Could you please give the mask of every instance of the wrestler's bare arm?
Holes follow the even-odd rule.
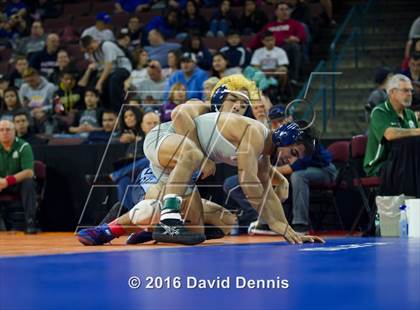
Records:
[[[190,100],[185,103],[177,106],[172,112],[171,115],[172,123],[176,133],[181,135],[186,136],[190,139],[195,142],[198,147],[201,148],[198,138],[194,118],[209,111],[210,105],[199,100]]]

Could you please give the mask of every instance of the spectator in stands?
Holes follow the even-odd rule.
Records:
[[[95,25],[88,28],[83,31],[81,37],[89,36],[100,42],[105,41],[115,41],[115,37],[111,29],[110,28],[112,21],[110,15],[105,12],[99,12],[96,16],[96,21]]]
[[[368,176],[380,176],[385,163],[388,159],[390,151],[390,142],[397,139],[413,136],[420,136],[420,131],[417,119],[413,111],[407,108],[411,107],[413,88],[411,80],[407,77],[401,74],[396,74],[390,78],[387,87],[388,100],[374,108],[371,114],[371,120],[369,130],[367,146],[364,161],[364,170]]]
[[[318,1],[313,1],[316,2],[320,2],[321,5],[324,11],[324,17],[327,25],[329,26],[333,26],[333,28],[336,24],[336,22],[333,18],[333,8],[332,1],[330,0],[320,0]]]
[[[190,0],[186,2],[186,8],[184,12],[183,13],[182,19],[183,23],[183,29],[190,29],[190,30],[194,29],[199,35],[199,36],[203,36],[206,33],[207,29],[207,24],[205,18],[200,14],[198,5],[195,0]]]
[[[20,194],[21,200],[25,214],[26,227],[25,232],[30,234],[34,234],[38,232],[36,225],[36,215],[37,211],[36,198],[33,179],[34,175],[33,168],[34,162],[32,148],[28,143],[16,137],[14,124],[8,120],[0,121],[0,162],[2,163],[0,166],[0,193]],[[9,222],[10,218],[5,221]]]
[[[365,106],[366,111],[369,115],[376,106],[386,101],[388,97],[386,90],[388,80],[392,77],[392,72],[389,68],[383,67],[376,69],[374,81],[377,86],[377,88],[370,93],[367,104]]]
[[[84,96],[85,106],[85,110],[79,112],[78,117],[80,118],[76,121],[78,125],[69,127],[69,132],[75,134],[79,134],[83,137],[87,137],[89,132],[97,131],[101,131],[100,122],[100,117],[102,113],[102,109],[98,107],[99,100],[99,96],[98,92],[94,89],[86,89]]]
[[[123,112],[121,113],[120,124],[120,133],[121,133],[119,141],[122,143],[136,143],[143,140],[145,135],[141,127],[142,114],[140,110],[137,106],[129,105],[123,107]],[[142,153],[143,146],[137,150]]]
[[[144,78],[138,88],[134,90],[136,91],[135,97],[140,99],[144,108],[147,108],[144,104],[146,97],[150,96],[149,100],[153,100],[154,104],[163,104],[163,94],[164,90],[167,80],[162,73],[162,69],[158,61],[153,60],[148,63],[147,74],[145,78]]]
[[[38,20],[42,20],[50,18],[55,18],[59,17],[60,13],[57,7],[57,5],[56,1],[52,0],[38,0],[36,1],[32,1],[32,4],[30,10],[33,17]]]
[[[130,42],[131,40],[130,46],[130,50],[134,50],[137,48],[142,46],[144,42],[143,43],[144,38],[143,34],[143,30],[141,26],[140,19],[138,16],[134,15],[129,18],[127,26],[128,32],[129,37],[130,35]]]
[[[9,0],[11,1],[7,1],[6,7],[4,9],[4,13],[10,18],[14,15],[16,14],[20,16],[21,17],[25,17],[27,13],[27,7],[24,1],[22,0]]]
[[[212,65],[212,56],[209,50],[204,46],[201,38],[199,34],[194,32],[184,40],[182,46],[182,52],[189,52],[194,54],[197,60],[197,66],[204,70],[210,70]]]
[[[409,35],[409,39],[420,39],[420,17],[419,15],[413,22],[410,28]]]
[[[182,54],[181,50],[176,49],[178,50],[170,50],[168,53],[167,62],[168,60],[168,67],[163,69],[162,72],[165,78],[169,79],[176,71],[180,69],[180,58]]]
[[[236,67],[245,68],[249,64],[251,59],[251,55],[242,44],[241,39],[239,32],[235,29],[231,29],[228,34],[226,40],[226,44],[219,51],[227,57],[230,67]]]
[[[403,70],[401,73],[409,78],[412,82],[414,88],[412,104],[414,109],[418,110],[419,109],[420,101],[420,52],[413,52],[410,57],[409,63],[409,67],[407,70]]]
[[[260,100],[254,101],[252,104],[252,114],[255,119],[263,124],[264,124],[265,127],[270,128],[269,123],[269,118],[268,113],[272,106],[270,99],[261,93],[260,94]]]
[[[186,0],[170,0],[168,1],[167,2],[169,7],[177,9],[185,9],[186,7]]]
[[[254,53],[251,61],[251,65],[263,71],[267,77],[273,77],[277,79],[280,86],[280,92],[284,93],[288,78],[288,69],[289,61],[286,52],[282,48],[275,46],[275,39],[274,34],[269,30],[264,31],[260,36],[264,47],[258,48]]]
[[[229,62],[225,54],[218,52],[213,55],[211,74],[211,75],[220,79],[224,77],[229,75],[241,73],[241,68],[237,67],[233,68],[229,68]]]
[[[186,86],[187,92],[187,99],[197,98],[198,99],[203,99],[203,84],[205,80],[207,80],[208,76],[206,72],[196,67],[196,59],[194,54],[188,53],[184,53],[180,59],[181,65],[181,69],[174,73],[165,86],[164,99],[166,102],[168,99],[169,91],[174,84],[179,82]]]
[[[183,32],[182,23],[180,19],[179,12],[177,9],[168,9],[163,16],[157,15],[150,21],[146,24],[145,29],[146,27],[146,32],[150,33],[151,30],[156,29],[167,39],[174,38],[182,40],[186,37],[186,34]],[[149,42],[152,46],[152,44],[149,38]]]
[[[87,138],[86,143],[91,144],[106,144],[109,142],[114,143],[119,142],[118,135],[118,131],[116,130],[117,118],[117,112],[110,110],[104,110],[101,117],[102,121],[102,126],[101,130],[95,131],[90,132]]]
[[[308,5],[305,1],[299,0],[289,0],[285,2],[287,2],[289,6],[290,10],[290,15],[291,19],[297,20],[304,26],[306,35],[306,39],[303,45],[303,49],[305,60],[309,60],[309,52],[310,44],[315,33],[317,24],[313,22],[310,9]],[[332,23],[328,19],[328,24]]]
[[[145,46],[144,48],[147,52],[151,60],[157,60],[161,64],[162,68],[166,68],[168,65],[167,59],[167,55],[170,50],[178,49],[182,48],[180,44],[173,42],[166,42],[161,32],[157,29],[154,29],[149,32],[148,36],[149,46]]]
[[[25,17],[23,17],[19,14],[13,14],[8,20],[7,22],[9,30],[11,33],[11,37],[12,39],[16,39],[27,35],[27,23]]]
[[[30,117],[25,109],[20,109],[15,112],[13,116],[13,122],[15,126],[16,130],[16,136],[23,140],[27,142],[32,146],[42,145],[46,143],[47,141],[40,138],[36,136],[33,129],[30,126]]]
[[[44,49],[47,37],[44,31],[41,21],[33,21],[31,28],[31,33],[29,37],[25,37],[18,41],[17,48],[16,50],[17,54],[25,55],[29,58],[35,53],[43,50]]]
[[[129,53],[129,49],[131,45],[131,41],[130,37],[128,33],[128,29],[124,28],[123,27],[118,33],[116,37],[116,43],[121,49],[123,48],[127,50]]]
[[[4,14],[0,14],[0,48],[3,49],[10,49],[14,48],[15,44],[15,40],[16,41],[18,36],[17,33],[12,30],[11,25],[11,24],[7,18]]]
[[[124,82],[130,75],[132,69],[132,65],[130,60],[122,50],[114,43],[110,41],[100,42],[90,36],[86,36],[81,38],[81,44],[86,51],[88,52],[98,65],[99,75],[98,81],[96,83],[95,89],[102,94],[102,97],[105,107],[114,109],[115,111],[119,111],[124,99]]]
[[[10,79],[7,75],[0,73],[0,100],[4,99],[4,92],[8,87],[9,89],[10,83]]]
[[[19,90],[19,97],[24,107],[28,108],[32,116],[36,122],[36,126],[40,132],[44,132],[47,130],[45,127],[47,119],[46,118],[48,113],[51,112],[53,95],[57,88],[56,86],[49,82],[44,77],[40,76],[37,70],[33,68],[28,68],[23,74],[24,83]]]
[[[407,70],[409,67],[410,55],[414,52],[420,53],[420,38],[418,39],[412,39],[410,42],[410,46],[408,50],[408,53],[405,53],[406,56],[404,57],[403,62],[401,68],[403,70]]]
[[[49,79],[53,84],[58,85],[60,82],[61,75],[63,71],[67,70],[68,71],[72,71],[75,76],[76,79],[80,78],[79,77],[79,73],[74,63],[70,61],[70,59],[69,55],[67,51],[63,49],[60,49],[57,54],[57,67],[54,68],[54,70]]]
[[[289,73],[292,83],[296,84],[300,77],[301,66],[303,60],[302,47],[306,40],[305,30],[302,24],[299,22],[290,18],[289,8],[287,4],[283,2],[279,2],[276,7],[276,20],[265,25],[261,31],[252,39],[248,46],[250,49],[255,49],[261,46],[261,36],[266,30],[270,30],[273,33],[276,40],[276,46],[282,47],[286,52],[288,56],[290,64]]]
[[[143,116],[141,124],[141,128],[145,135],[150,132],[150,130],[157,126],[159,123],[160,125],[160,119],[159,114],[158,114],[154,112],[146,112]]]
[[[210,23],[210,29],[206,35],[212,37],[212,36],[223,37],[227,35],[230,29],[237,28],[237,19],[231,10],[231,5],[229,0],[222,0],[220,3],[219,10],[215,12],[211,18]]]
[[[22,55],[19,55],[15,57],[14,64],[14,69],[11,74],[10,77],[10,86],[15,87],[19,89],[24,82],[22,75],[23,73],[29,66],[26,56]]]
[[[242,35],[249,35],[254,34],[261,30],[268,21],[266,14],[261,10],[257,8],[256,1],[254,0],[245,0],[244,8],[243,13],[241,17],[238,22],[238,29],[241,29]]]
[[[205,81],[204,80],[203,86],[204,92],[204,96],[203,100],[207,102],[210,102],[211,94],[213,89],[219,81],[220,79],[216,77],[210,77],[210,78]]]
[[[290,117],[286,117],[285,112],[285,107],[282,105],[278,104],[273,106],[272,106],[269,111],[268,115],[269,121],[270,119],[271,130],[274,130],[289,122],[293,121]]]
[[[161,111],[161,122],[166,122],[171,121],[171,114],[174,109],[179,105],[185,103],[186,99],[186,88],[183,84],[178,82],[179,83],[176,83],[171,87],[169,92],[168,101],[163,104]]]
[[[406,43],[405,51],[404,56],[406,60],[407,58],[407,66],[405,69],[403,66],[403,70],[408,68],[408,60],[415,44],[418,41],[420,41],[420,15],[412,24],[409,31],[408,40]]]
[[[54,93],[53,112],[54,117],[57,122],[59,131],[67,132],[68,128],[73,125],[76,117],[79,111],[83,110],[84,106],[84,91],[81,87],[77,85],[77,73],[68,68],[63,70],[60,74],[60,81],[58,85],[58,90]]]
[[[13,116],[16,111],[20,109],[22,109],[22,107],[18,93],[17,89],[12,87],[8,88],[4,90],[3,98],[3,102],[1,103],[0,112],[0,120],[6,120],[13,121]]]
[[[330,183],[334,181],[337,175],[337,170],[332,161],[332,155],[317,139],[313,129],[310,128],[305,130],[299,142],[289,147],[284,148],[282,147],[278,148],[276,167],[277,171],[286,176],[290,176],[290,181],[292,189],[293,209],[293,216],[292,225],[294,230],[305,235],[308,232],[310,223],[309,212],[310,185]]]
[[[48,78],[50,77],[54,70],[57,66],[57,55],[60,45],[60,39],[58,35],[54,33],[50,33],[47,37],[46,45],[44,50],[36,53],[32,55],[30,61],[30,65],[37,70],[43,75]]]
[[[135,69],[131,71],[130,76],[124,83],[124,87],[126,91],[130,90],[134,90],[140,87],[142,81],[147,75],[147,71],[149,60],[148,52],[142,48],[138,48],[133,51],[133,58],[135,66]]]
[[[131,13],[135,13],[147,11],[150,9],[150,0],[117,0],[115,3],[115,13],[120,13],[124,12]]]

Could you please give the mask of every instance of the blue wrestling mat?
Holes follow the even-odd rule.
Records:
[[[0,258],[1,283],[0,292],[0,309],[205,309],[405,309],[420,309],[420,239],[352,238],[329,239],[325,245],[313,244],[298,246],[290,246],[285,243],[275,243],[167,248],[133,251],[23,257]]]

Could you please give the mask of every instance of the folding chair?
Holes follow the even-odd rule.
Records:
[[[368,225],[365,233],[370,231],[372,227],[376,212],[375,198],[377,194],[377,191],[381,183],[381,179],[378,177],[367,177],[364,172],[363,167],[363,161],[366,149],[367,141],[367,136],[362,135],[352,136],[350,147],[350,165],[353,175],[353,186],[357,188],[362,200],[362,208],[360,208],[359,212],[352,226],[350,233],[353,233],[360,221],[364,209],[368,216]]]
[[[335,181],[329,183],[323,184],[311,185],[310,188],[311,192],[316,191],[321,193],[321,202],[327,201],[333,205],[339,224],[341,229],[344,230],[344,226],[342,218],[338,207],[335,199],[335,195],[337,190],[344,187],[343,181],[345,176],[348,172],[348,167],[349,153],[350,143],[347,141],[339,141],[330,145],[328,149],[332,155],[333,162],[338,168],[339,173]],[[322,213],[318,221],[318,226],[321,226],[323,220],[325,216],[325,213]]]
[[[37,209],[39,213],[39,208],[42,203],[44,197],[46,185],[46,165],[41,161],[34,161],[34,167],[33,167],[35,178],[35,191],[36,193]],[[20,203],[21,198],[19,193],[0,193],[0,204],[5,205],[10,205],[14,203]],[[24,217],[23,212],[19,212],[23,218]]]

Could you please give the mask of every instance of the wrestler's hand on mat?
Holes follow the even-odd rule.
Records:
[[[300,237],[303,242],[306,243],[325,243],[325,241],[321,238],[317,236],[305,235]]]
[[[211,175],[214,175],[216,171],[216,166],[214,162],[212,160],[208,159],[206,160],[205,160],[201,168],[201,170],[200,179],[204,179]]]
[[[276,232],[283,237],[288,243],[293,244],[302,244],[303,242],[301,238],[292,228],[287,222],[283,222],[277,221],[277,222],[270,224],[269,225],[269,226],[271,230]]]

